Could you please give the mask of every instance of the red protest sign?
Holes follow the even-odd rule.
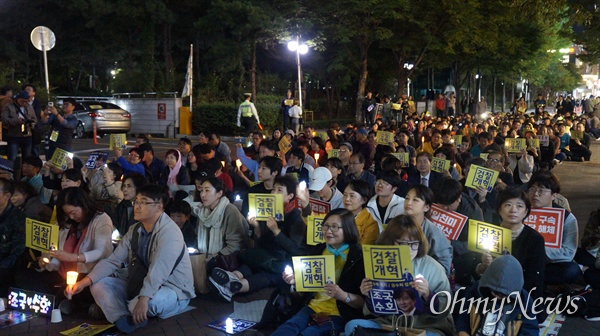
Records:
[[[433,204],[430,211],[431,215],[431,221],[441,229],[447,239],[452,240],[457,240],[467,221],[468,217],[453,211],[446,211],[442,209],[437,205]]]
[[[565,214],[565,210],[560,208],[551,208],[548,207],[544,208],[531,209],[529,217],[525,219],[524,223],[532,228],[542,235],[544,239],[546,248],[560,248],[562,240],[563,228]]]
[[[331,206],[329,202],[319,200],[314,198],[310,198],[309,201],[311,208],[313,214],[324,215],[328,214],[331,210]]]

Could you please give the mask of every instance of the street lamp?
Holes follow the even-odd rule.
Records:
[[[301,84],[302,80],[300,60],[300,54],[306,54],[308,51],[308,46],[304,44],[300,44],[298,38],[294,41],[290,41],[287,46],[290,51],[296,52],[296,59],[298,75],[298,86],[299,104],[302,108],[302,101]]]

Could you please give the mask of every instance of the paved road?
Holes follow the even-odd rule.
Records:
[[[555,173],[560,177],[562,184],[562,193],[569,199],[572,211],[578,219],[581,233],[591,211],[600,206],[600,142],[592,144],[593,161],[584,163],[566,162],[555,168]],[[196,309],[165,320],[151,319],[148,327],[138,331],[134,334],[143,335],[221,335],[223,334],[203,326],[209,322],[224,317],[233,311],[233,304],[224,302],[222,299],[209,295],[194,299],[191,303]],[[82,323],[102,324],[106,322],[89,319],[83,311],[70,316],[63,316],[63,323],[51,324],[47,318],[35,318],[28,322],[17,325],[11,328],[0,329],[0,336],[7,335],[59,335],[59,332],[72,328]],[[600,322],[589,322],[581,318],[569,317],[560,331],[560,335],[600,335]],[[92,145],[90,139],[75,139],[74,152],[85,160],[88,153],[94,150],[108,150],[108,139],[101,139],[99,145]],[[158,157],[164,157],[165,150],[177,147],[177,140],[161,139],[151,139]],[[257,299],[266,299],[268,293],[260,292],[252,295],[236,297],[236,301],[245,302]]]

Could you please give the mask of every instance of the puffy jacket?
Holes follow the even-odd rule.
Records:
[[[4,269],[13,268],[17,260],[25,250],[25,216],[23,212],[9,203],[0,216],[0,269]]]

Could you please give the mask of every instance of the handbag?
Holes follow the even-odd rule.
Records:
[[[194,254],[190,255],[190,258],[193,276],[194,283],[194,287],[196,292],[202,294],[206,294],[210,291],[207,285],[207,257],[206,253],[202,253],[198,254]]]

